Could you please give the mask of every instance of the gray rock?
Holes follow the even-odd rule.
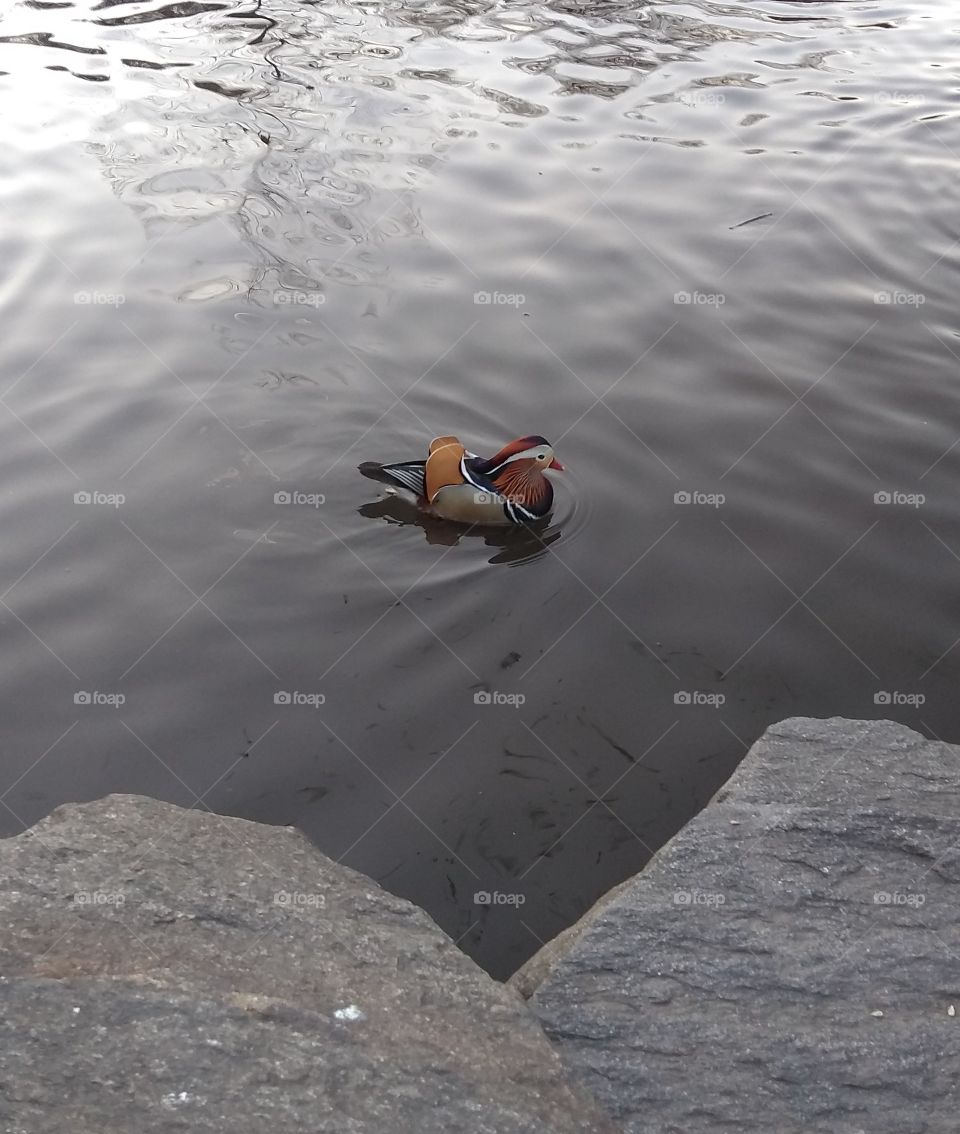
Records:
[[[418,908],[381,890],[371,880],[326,859],[294,830],[262,826],[136,797],[116,796],[95,803],[63,807],[23,835],[0,842],[0,1127],[8,1134],[141,1134],[151,1132],[305,1134],[503,1132],[609,1131],[609,1124],[583,1090],[575,1089],[521,998],[486,976]]]
[[[711,804],[658,853],[644,871],[601,902],[545,956],[538,955],[514,978],[516,987],[533,993],[530,1003],[573,1071],[630,1134],[705,1134],[726,1131],[786,1134],[932,1134],[960,1130],[960,748],[927,740],[891,722],[794,719],[769,729]]]

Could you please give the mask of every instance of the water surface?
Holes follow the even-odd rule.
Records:
[[[421,904],[482,965],[502,977],[644,861],[711,797],[767,724],[793,714],[891,717],[948,740],[960,741],[957,478],[960,465],[957,176],[958,19],[933,2],[693,3],[122,2],[14,3],[0,23],[4,147],[0,551],[4,749],[2,831],[14,834],[60,803],[124,790],[302,829],[327,853]],[[570,470],[546,541],[406,522],[354,469],[359,460],[412,458],[447,431],[485,454],[521,433],[544,433]]]

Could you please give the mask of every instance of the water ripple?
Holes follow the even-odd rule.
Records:
[[[327,850],[424,904],[476,956],[502,976],[536,945],[528,930],[493,916],[477,925],[471,873],[528,890],[524,921],[545,940],[636,867],[715,791],[763,725],[790,714],[873,716],[878,688],[924,689],[926,725],[957,740],[955,630],[958,321],[954,31],[951,14],[929,0],[856,4],[475,0],[48,4],[32,0],[5,11],[0,62],[10,176],[1,183],[5,392],[0,417],[6,660],[0,673],[10,727],[8,805],[26,822],[63,799],[139,790],[306,829]],[[558,479],[556,516],[539,531],[469,532],[371,500],[357,462],[423,451],[430,437],[452,430],[486,452],[527,431],[552,437],[570,474]],[[78,687],[126,692],[125,720],[163,759],[159,762],[108,715],[82,714],[66,751],[36,759],[77,716]],[[278,709],[273,696],[283,687],[325,692],[325,716]],[[677,689],[723,692],[724,712],[678,710]],[[482,707],[476,693],[523,692],[524,710]],[[881,507],[875,493],[924,494],[923,509]],[[428,771],[410,798],[425,826],[389,803]],[[82,503],[92,493],[124,498],[123,508]]]

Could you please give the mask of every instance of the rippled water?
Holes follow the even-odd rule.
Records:
[[[958,435],[958,23],[944,3],[446,3],[24,2],[0,19],[3,253],[0,448],[4,736],[3,831],[16,832],[61,802],[128,790],[303,829],[328,853],[422,904],[482,965],[503,976],[650,856],[716,790],[766,724],[792,714],[892,717],[958,742]],[[359,460],[417,458],[431,436],[452,431],[483,453],[522,433],[545,433],[570,471],[546,539],[412,522],[354,471]]]

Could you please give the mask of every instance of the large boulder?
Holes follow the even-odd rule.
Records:
[[[772,1134],[935,1134],[960,1129],[960,748],[926,740],[905,727],[887,722],[793,719],[769,729],[718,796],[635,876],[528,964],[515,979],[570,1067],[630,1134]]]
[[[292,829],[269,827],[136,797],[116,796],[90,804],[64,806],[21,836],[0,841],[0,1128],[13,1134],[149,1134],[159,1132],[262,1134],[400,1134],[601,1132],[610,1129],[584,1091],[568,1087],[562,1066],[520,997],[479,970],[421,910],[323,856]]]

